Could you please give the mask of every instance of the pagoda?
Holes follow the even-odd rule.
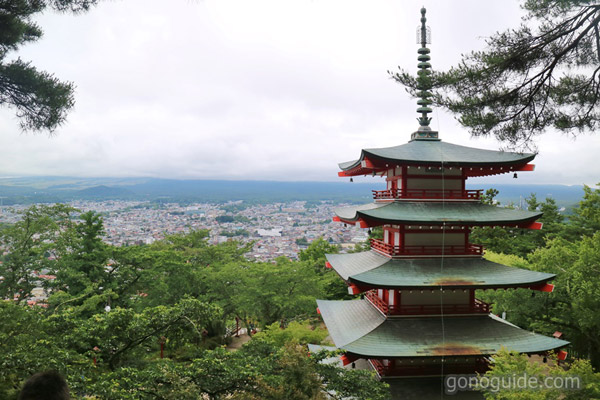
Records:
[[[542,224],[536,221],[543,213],[501,207],[482,203],[482,190],[466,190],[465,185],[467,178],[534,170],[534,154],[485,150],[446,143],[430,127],[431,95],[427,77],[430,73],[430,51],[427,47],[429,33],[423,8],[421,14],[418,84],[419,127],[408,143],[393,147],[364,149],[357,160],[339,164],[341,178],[368,175],[385,177],[387,190],[373,191],[374,202],[364,205],[336,209],[334,221],[366,228],[383,227],[383,239],[370,239],[371,250],[359,253],[327,254],[327,268],[333,268],[348,285],[349,293],[357,296],[355,300],[335,301],[318,300],[318,309],[337,348],[343,351],[342,362],[348,364],[360,359],[367,360],[382,378],[442,376],[449,374],[483,372],[488,368],[491,358],[502,348],[528,354],[545,354],[565,346],[568,342],[526,331],[490,313],[490,306],[475,297],[476,290],[520,288],[549,292],[554,288],[549,282],[556,275],[506,266],[486,260],[483,247],[469,241],[471,229],[479,226],[541,229]]]

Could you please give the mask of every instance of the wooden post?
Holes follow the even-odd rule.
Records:
[[[163,359],[164,357],[164,345],[166,341],[166,337],[165,336],[161,336],[159,340],[160,348],[160,359]]]

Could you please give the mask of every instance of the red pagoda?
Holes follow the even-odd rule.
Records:
[[[361,359],[367,360],[382,378],[429,376],[443,376],[449,374],[483,372],[501,347],[527,354],[543,354],[567,345],[566,341],[528,332],[490,313],[490,306],[474,297],[477,289],[525,288],[548,292],[554,287],[548,283],[555,275],[501,265],[483,258],[484,247],[469,241],[471,228],[481,226],[540,229],[539,212],[503,208],[482,203],[480,190],[466,190],[465,185],[467,178],[533,170],[534,154],[484,150],[443,142],[429,126],[431,97],[426,77],[431,71],[425,12],[422,8],[418,79],[420,126],[408,143],[394,147],[363,149],[358,159],[340,164],[339,176],[377,175],[386,178],[387,190],[373,192],[374,203],[337,209],[334,221],[370,228],[382,226],[383,240],[371,239],[371,250],[359,253],[327,255],[327,267],[333,268],[348,285],[350,294],[360,295],[354,301],[318,301],[318,306],[335,346],[346,354],[341,358],[345,364]]]

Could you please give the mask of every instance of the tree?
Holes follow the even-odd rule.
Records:
[[[51,322],[44,315],[41,309],[22,306],[6,301],[0,301],[0,352],[0,398],[12,400],[16,399],[20,388],[25,380],[35,373],[51,369],[56,370],[65,375],[72,370],[76,377],[87,375],[92,366],[89,358],[77,353],[73,349],[63,346],[59,339],[61,332],[57,336]]]
[[[528,145],[532,136],[537,135],[552,127],[566,133],[576,134],[585,131],[592,131],[599,126],[600,116],[600,35],[598,26],[600,19],[600,4],[593,0],[523,0],[523,8],[528,12],[519,28],[497,33],[489,38],[486,50],[473,52],[465,56],[460,64],[445,72],[435,72],[426,78],[434,91],[431,101],[457,115],[459,122],[470,130],[473,135],[479,136],[492,134],[512,147],[522,147]],[[391,74],[394,79],[405,86],[414,95],[417,91],[417,80],[404,70]],[[538,25],[534,29],[527,25]]]
[[[575,215],[570,218],[570,220],[573,225],[581,234],[589,236],[593,235],[596,232],[600,231],[600,189],[593,189],[586,185],[584,187],[584,195],[578,206],[574,210]]]
[[[60,265],[55,272],[57,277],[54,288],[63,289],[68,288],[69,293],[76,296],[85,291],[91,284],[97,288],[103,287],[108,278],[109,272],[107,268],[109,256],[108,246],[103,242],[101,237],[104,233],[103,220],[99,214],[90,211],[80,215],[81,221],[73,226],[70,230],[65,231],[62,236],[62,248],[58,255],[60,259]]]
[[[33,206],[22,212],[22,218],[13,225],[7,227],[0,232],[0,243],[8,254],[1,259],[0,268],[0,299],[13,298],[17,302],[26,301],[31,295],[32,289],[36,287],[40,279],[38,275],[42,270],[52,268],[53,263],[49,258],[56,250],[55,240],[61,232],[70,226],[70,216],[74,209],[66,205],[43,206]]]
[[[163,399],[194,400],[198,399],[267,400],[289,399],[294,400],[323,400],[327,399],[382,400],[388,398],[387,384],[377,380],[370,371],[350,370],[319,362],[327,355],[308,355],[305,347],[293,342],[280,346],[265,338],[258,338],[250,341],[237,351],[231,352],[221,347],[210,351],[205,351],[192,360],[183,363],[165,359],[146,364],[144,368],[120,368],[102,375],[101,379],[88,383],[81,393],[97,398],[114,400]]]
[[[299,251],[298,256],[301,262],[307,265],[307,267],[312,268],[318,276],[322,294],[327,299],[341,299],[348,298],[347,285],[335,272],[334,270],[325,268],[326,259],[325,254],[334,254],[339,252],[339,246],[331,244],[320,236],[318,239],[313,240],[307,248]]]
[[[61,82],[50,73],[39,71],[29,63],[18,58],[12,61],[6,61],[7,55],[27,43],[39,40],[43,33],[41,29],[32,19],[35,14],[40,14],[48,8],[63,12],[84,12],[97,3],[97,0],[13,0],[0,2],[0,105],[14,107],[20,120],[22,130],[40,130],[45,129],[52,131],[65,121],[66,114],[74,106],[74,85],[69,82]]]
[[[315,273],[314,269],[303,263],[296,262],[280,257],[273,263],[260,262],[228,263],[208,277],[210,290],[208,294],[208,301],[221,305],[225,311],[237,316],[247,323],[249,319],[259,322],[263,326],[300,316],[315,315],[316,310],[315,300],[321,292],[319,281],[319,275]]]
[[[547,197],[543,203],[538,202],[536,195],[533,193],[526,199],[527,209],[530,211],[539,211],[544,212],[539,221],[543,223],[543,229],[539,230],[533,230],[513,227],[509,228],[491,227],[476,227],[472,229],[471,240],[475,243],[484,245],[486,249],[497,253],[510,254],[525,257],[536,249],[544,246],[546,240],[557,237],[566,228],[562,223],[564,218],[560,213],[554,199]],[[489,204],[496,204],[494,198],[499,192],[495,189],[488,189],[482,197],[482,202]]]
[[[158,353],[159,342],[163,336],[167,338],[170,348],[178,348],[188,344],[201,348],[206,338],[205,328],[213,321],[222,319],[222,311],[218,306],[201,302],[191,298],[185,298],[173,306],[163,306],[149,307],[138,313],[131,309],[115,308],[108,312],[101,312],[89,318],[81,318],[71,309],[66,309],[57,314],[53,314],[50,319],[56,330],[53,335],[59,338],[63,348],[75,350],[80,354],[86,354],[89,358],[96,357],[99,367],[106,366],[114,371],[118,366],[140,363],[149,351],[154,350],[154,354]]]
[[[585,360],[575,360],[567,366],[558,365],[555,358],[550,358],[550,362],[544,366],[530,361],[526,355],[502,350],[494,358],[491,370],[483,376],[489,382],[497,381],[493,384],[484,385],[485,380],[481,378],[479,390],[483,392],[486,400],[563,400],[596,399],[600,396],[600,373],[595,373],[589,362]],[[526,377],[528,382],[535,381],[533,384],[529,383],[526,388],[517,386],[525,384],[524,379],[512,387],[507,387],[511,378],[515,379],[520,377]],[[562,378],[565,385],[561,387],[558,380]],[[571,381],[571,377],[579,380],[579,384],[575,381]]]
[[[556,274],[554,281],[555,288],[553,292],[536,295],[528,289],[521,289],[506,291],[485,291],[482,300],[494,303],[493,307],[494,313],[499,314],[506,310],[509,321],[521,327],[548,335],[558,330],[563,333],[564,339],[571,342],[571,351],[579,357],[588,358],[594,368],[600,368],[600,338],[597,333],[600,329],[600,317],[597,311],[600,307],[600,299],[596,288],[600,285],[600,231],[590,237],[584,236],[580,241],[573,243],[561,238],[549,240],[546,247],[538,249],[529,256],[529,262],[514,257],[485,255],[493,261],[537,271]]]

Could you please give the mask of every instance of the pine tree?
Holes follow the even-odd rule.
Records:
[[[434,94],[432,103],[446,108],[456,115],[460,123],[469,129],[474,136],[493,135],[513,148],[531,147],[531,138],[551,128],[573,135],[584,132],[591,132],[598,128],[600,119],[600,34],[598,24],[600,20],[600,2],[592,0],[524,0],[523,7],[527,12],[520,27],[495,34],[487,40],[487,48],[482,51],[475,51],[465,56],[459,65],[445,72],[434,72],[430,77]],[[396,73],[391,73],[392,77],[414,94],[418,91],[418,80],[402,69]]]
[[[8,106],[16,109],[16,113],[22,129],[34,131],[47,130],[51,132],[64,122],[68,111],[73,107],[74,103],[73,91],[75,86],[69,82],[62,82],[50,73],[38,70],[29,62],[19,59],[7,61],[7,56],[10,52],[15,51],[25,44],[39,40],[43,33],[41,29],[32,19],[35,14],[39,14],[49,8],[57,11],[78,13],[88,10],[98,0],[0,0],[0,106]]]

